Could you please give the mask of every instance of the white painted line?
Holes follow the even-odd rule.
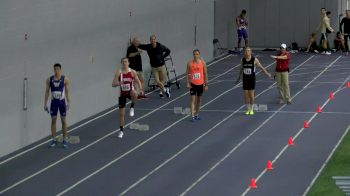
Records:
[[[341,58],[341,56],[340,56],[329,65],[315,78],[310,82],[307,86],[309,85],[320,76]],[[288,145],[285,145],[284,147],[272,161],[273,164],[279,159],[284,152],[288,149]],[[256,182],[258,182],[261,177],[262,179],[262,177],[267,171],[265,168],[258,176],[256,179]],[[301,128],[298,132],[293,138],[294,142],[295,141],[297,137],[304,131],[304,128]],[[318,114],[316,111],[314,114],[308,121],[310,123]],[[242,196],[244,196],[250,191],[250,187],[248,187],[242,194]],[[348,79],[348,77],[339,88],[333,93],[335,94],[338,92]],[[330,100],[328,98],[323,105],[320,107],[323,108],[328,104]],[[305,89],[305,88],[306,87],[302,88]]]
[[[0,191],[0,195],[6,192],[23,183],[40,174],[69,158],[92,146],[107,138],[116,133],[116,132],[120,130],[118,129],[112,132],[111,132],[100,138],[80,149],[62,158],[57,161],[38,171],[34,173],[8,187]],[[162,108],[177,100],[186,95],[190,92],[186,91],[187,92],[183,94],[176,98],[169,101],[158,108],[136,119],[125,125],[125,127],[135,122],[148,116]],[[220,75],[224,75],[235,68],[241,65],[239,64],[238,64]],[[220,60],[225,60],[223,59],[230,57],[228,56]],[[221,76],[217,76],[217,78],[219,77]]]
[[[180,122],[189,116],[187,115],[186,115],[175,123],[159,132],[155,135],[143,142],[127,152],[120,156],[116,158],[112,161],[108,163],[99,169],[82,179],[75,183],[74,184],[63,191],[57,194],[59,196],[64,194],[68,192],[76,187],[80,184],[97,174],[114,163],[115,163],[122,158],[139,148],[148,142],[152,140],[156,137],[169,129],[173,126]],[[207,103],[202,106],[203,107],[204,107],[225,94],[230,91],[234,89],[239,87],[239,84],[234,87],[226,91]],[[276,63],[274,62],[267,66],[268,67],[272,65]],[[308,58],[311,59],[312,57]],[[261,72],[260,70],[259,74]]]
[[[230,151],[221,159],[215,164],[206,172],[190,186],[180,195],[182,196],[186,194],[190,191],[201,181],[207,176],[217,167],[224,161],[234,152],[244,143],[253,135],[262,127],[269,121],[280,111],[285,107],[287,106],[285,105],[283,105],[274,113],[267,119],[261,124],[252,132],[239,143]],[[304,91],[305,89],[305,87],[300,90],[300,91],[296,93],[293,97],[294,98]],[[308,86],[309,85],[319,77],[323,72],[320,74],[307,84],[304,86]],[[338,57],[338,58],[325,68],[324,70],[326,70],[336,62],[340,57]]]
[[[179,151],[171,157],[161,164],[154,169],[146,175],[141,178],[136,182],[130,186],[121,193],[118,195],[124,195],[139,184],[141,183],[154,173],[156,172],[168,163],[174,159],[185,151],[193,145],[202,138],[204,137],[211,132],[217,127],[219,126],[241,110],[244,106],[245,108],[245,104],[243,105],[242,105],[236,110],[232,110],[231,114],[226,117],[218,123],[216,124],[204,133],[198,137]],[[266,92],[271,89],[272,85],[273,86],[275,85],[273,84],[270,86],[268,87],[256,96],[257,97],[258,97]],[[228,90],[232,91],[234,88]],[[201,111],[205,111],[207,110],[202,110],[201,108]],[[267,66],[268,67],[271,65]]]
[[[189,116],[190,115],[185,115],[185,116],[178,120],[172,124],[146,140],[139,144],[122,155],[114,159],[89,175],[85,177],[63,191],[57,194],[57,196],[60,196],[68,192],[76,187],[80,184],[97,174],[105,169],[131,153],[141,147],[155,138],[161,134],[165,132],[180,122],[188,118]],[[232,88],[227,90],[216,97],[202,106],[203,108],[217,99],[221,97],[232,90],[239,87],[236,87],[236,86]]]
[[[303,196],[306,196],[310,190],[311,188],[314,184],[321,173],[324,169],[325,167],[328,163],[335,152],[336,150],[339,146],[343,140],[345,136],[346,136],[350,129],[350,125],[349,125],[344,133],[341,137],[340,139],[332,150],[331,152],[324,163],[323,164],[321,168],[319,170],[316,175],[312,180],[310,184],[307,188],[303,194]]]
[[[274,113],[276,112],[284,114],[313,114],[316,112],[314,111],[290,111],[286,110],[282,111],[272,110],[268,110],[266,111],[257,111],[257,113]],[[236,111],[234,110],[228,110],[220,109],[216,110],[210,109],[212,110],[201,109],[201,112],[210,112],[217,113],[215,112],[226,113],[231,113]],[[329,114],[346,115],[350,115],[350,112],[333,111],[335,112],[324,111],[323,114]],[[140,110],[141,111],[151,111],[155,109],[136,108],[138,109],[136,111]],[[159,109],[159,111],[173,111],[173,109]],[[244,110],[241,110],[237,112],[239,113],[243,113],[247,111]]]
[[[0,166],[1,165],[12,160],[29,152],[41,146],[46,144],[52,140],[50,139],[47,140],[36,145],[28,149],[18,153],[0,162]],[[85,122],[75,127],[70,129],[68,132],[69,133],[80,128],[109,114],[117,110],[118,110],[118,108],[114,108],[110,110]],[[221,59],[216,60],[207,65],[209,66],[208,67],[227,58],[233,56],[230,54]],[[156,89],[148,93],[145,94],[148,95],[152,93],[158,89]],[[185,78],[185,76],[182,76],[182,77],[177,80],[181,80]],[[132,102],[129,102],[126,104],[130,104]],[[223,55],[222,55],[220,56],[225,56]]]
[[[36,145],[28,149],[18,153],[0,162],[0,166],[1,165],[10,161],[31,151],[41,146],[46,144],[52,140],[50,139],[47,140]],[[117,110],[118,110],[118,108],[114,108],[110,110],[83,123],[73,128],[69,129],[68,133],[69,133],[82,127],[103,117]],[[207,65],[208,67],[216,63],[233,56],[230,54],[226,56],[224,54],[219,56],[220,59],[216,60],[212,62]],[[152,93],[158,89],[156,89],[148,93],[145,94],[148,95]],[[185,76],[180,77],[182,78],[178,78],[178,80],[181,80],[185,78]],[[128,104],[132,103],[130,102],[126,103]],[[220,57],[225,56],[222,58]]]

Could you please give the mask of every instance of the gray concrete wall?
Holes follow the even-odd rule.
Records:
[[[338,31],[338,22],[339,10],[338,6],[342,0],[264,0],[250,0],[250,3],[248,13],[250,17],[250,25],[249,29],[251,46],[256,47],[278,47],[281,42],[287,43],[288,45],[295,41],[301,46],[306,46],[308,37],[316,28],[320,21],[320,8],[324,7],[328,10],[332,12],[331,26]],[[330,38],[333,39],[334,35],[331,35]]]
[[[111,88],[112,77],[121,57],[125,55],[129,38],[136,35],[140,37],[142,41],[148,42],[150,34],[156,34],[159,41],[171,49],[175,65],[179,74],[184,73],[186,61],[191,57],[193,48],[199,48],[205,60],[211,60],[213,52],[212,40],[214,36],[214,3],[210,0],[142,0],[104,0],[100,1],[92,0],[32,0],[28,1],[14,0],[1,0],[0,5],[0,90],[0,157],[5,155],[49,135],[50,116],[43,111],[43,104],[45,80],[52,72],[52,65],[57,62],[63,64],[63,73],[71,78],[72,101],[71,110],[68,115],[68,124],[73,124],[110,107],[116,105],[118,93],[117,89]],[[24,112],[22,108],[23,86],[23,77],[28,76],[28,110]],[[149,71],[148,58],[144,53],[143,58],[145,68]],[[197,46],[194,45],[194,28],[197,24]],[[24,34],[29,34],[29,39],[24,42]]]

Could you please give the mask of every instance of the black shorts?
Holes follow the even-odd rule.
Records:
[[[127,99],[131,99],[131,97],[130,93],[125,95],[120,95],[119,99],[119,103],[117,104],[119,104],[119,108],[125,108],[127,100]]]
[[[256,82],[255,77],[250,77],[248,78],[243,78],[243,90],[255,90],[255,84]]]
[[[191,96],[202,96],[204,89],[204,85],[197,85],[191,84],[190,93]]]

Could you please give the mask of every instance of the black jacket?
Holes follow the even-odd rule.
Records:
[[[140,49],[145,50],[147,51],[150,61],[151,67],[160,67],[166,64],[164,59],[170,54],[170,50],[165,46],[157,42],[157,44],[155,48],[150,44],[141,44],[139,47]]]

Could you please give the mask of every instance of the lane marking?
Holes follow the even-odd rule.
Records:
[[[273,164],[280,158],[283,153],[287,150],[289,146],[287,145],[284,146],[284,147],[277,155],[272,161]],[[341,56],[340,56],[335,60],[331,63],[331,64],[327,66],[325,70],[318,75],[318,77],[320,76],[341,58]],[[263,177],[267,170],[265,169],[260,173],[256,179],[256,181],[257,183],[259,179]],[[304,128],[301,128],[298,132],[293,138],[294,142],[298,137],[304,130]],[[307,121],[310,123],[311,123],[311,121],[320,113],[315,112],[313,116]],[[343,83],[334,93],[335,95],[340,90],[343,85],[344,84],[345,84],[348,79],[348,77]],[[250,187],[248,187],[242,194],[242,196],[244,196],[250,191]],[[324,108],[330,101],[328,98],[321,107],[322,108]],[[317,79],[317,77],[313,79],[313,81]],[[310,85],[311,83],[307,84]],[[305,87],[304,88],[305,90]]]
[[[10,161],[31,151],[41,146],[46,144],[52,140],[50,139],[47,140],[42,142],[28,149],[18,153],[0,162],[0,166],[1,165]],[[68,130],[68,133],[70,133],[84,126],[101,118],[117,110],[118,110],[118,108],[114,108],[110,110],[109,110],[104,113],[93,118],[79,125]],[[216,63],[228,58],[232,56],[230,53],[229,55],[225,56],[222,58],[214,61],[209,64],[208,63],[208,67],[215,64]],[[157,89],[154,90],[148,93],[145,94],[148,95],[156,91]],[[182,78],[178,78],[178,80],[181,80],[185,78],[185,76],[180,77]],[[132,103],[130,102],[126,103],[128,104]]]
[[[182,196],[186,194],[190,191],[200,182],[207,176],[223,162],[234,152],[244,143],[253,135],[262,127],[269,121],[280,111],[285,107],[288,105],[283,105],[274,113],[267,119],[261,124],[252,132],[239,143],[230,151],[222,158],[215,164],[206,172],[199,178],[180,195]],[[306,89],[305,87],[309,86],[312,82],[316,80],[323,72],[322,72],[307,84],[298,92],[293,96],[293,99],[301,93]],[[337,58],[337,59],[327,66],[327,67],[323,69],[326,70],[336,62],[340,57]]]
[[[42,169],[11,185],[1,191],[0,190],[0,195],[12,189],[25,182],[38,175],[55,166],[67,159],[94,145],[107,138],[116,133],[116,132],[120,130],[118,129],[109,133],[89,144],[66,156],[62,158]],[[189,93],[187,90],[186,92],[181,95],[178,97],[169,101],[158,108],[124,125],[126,127],[132,123],[133,123],[150,115],[154,113],[160,109],[183,97]],[[229,69],[225,72],[220,75],[224,75],[234,69],[241,65],[239,64]],[[220,60],[223,60],[229,57],[230,56],[228,56]],[[217,76],[217,78],[219,77],[221,76]]]
[[[316,112],[312,111],[299,111],[285,110],[281,111],[273,110],[268,110],[266,111],[255,111],[258,113],[272,113],[276,112],[284,114],[313,114]],[[220,113],[231,113],[236,111],[234,110],[226,110],[222,109],[214,110],[213,109],[207,110],[205,109],[201,109],[201,112]],[[321,113],[325,114],[329,114],[346,115],[350,115],[350,112],[334,111],[332,112],[328,111],[324,111]],[[136,111],[140,110],[141,111],[151,111],[155,109],[138,108]],[[161,109],[158,111],[173,111],[173,109]],[[245,110],[241,110],[237,112],[239,113],[243,113],[246,112]]]
[[[85,181],[97,174],[103,170],[116,162],[127,155],[139,148],[145,144],[152,140],[156,137],[169,129],[173,126],[185,119],[188,118],[189,115],[187,115],[185,116],[165,129],[164,129],[143,142],[127,152],[120,156],[116,158],[99,169],[95,171],[89,175],[75,183],[63,191],[57,194],[59,196],[64,194],[68,192],[78,186]],[[204,107],[209,104],[213,101],[222,96],[228,92],[239,87],[239,83],[238,85],[236,85],[232,88],[226,91],[202,106],[203,107]],[[267,66],[267,68],[276,63],[274,62]],[[309,58],[309,59],[313,58],[313,56]],[[259,74],[261,72],[260,70]]]
[[[316,175],[312,180],[310,184],[307,188],[303,194],[303,196],[306,196],[310,190],[312,186],[313,186],[317,179],[328,163],[333,156],[336,150],[344,139],[347,134],[348,133],[350,129],[350,125],[349,125],[343,135],[342,135],[340,139],[332,150],[331,152],[324,163],[323,164],[321,168],[319,170]]]

